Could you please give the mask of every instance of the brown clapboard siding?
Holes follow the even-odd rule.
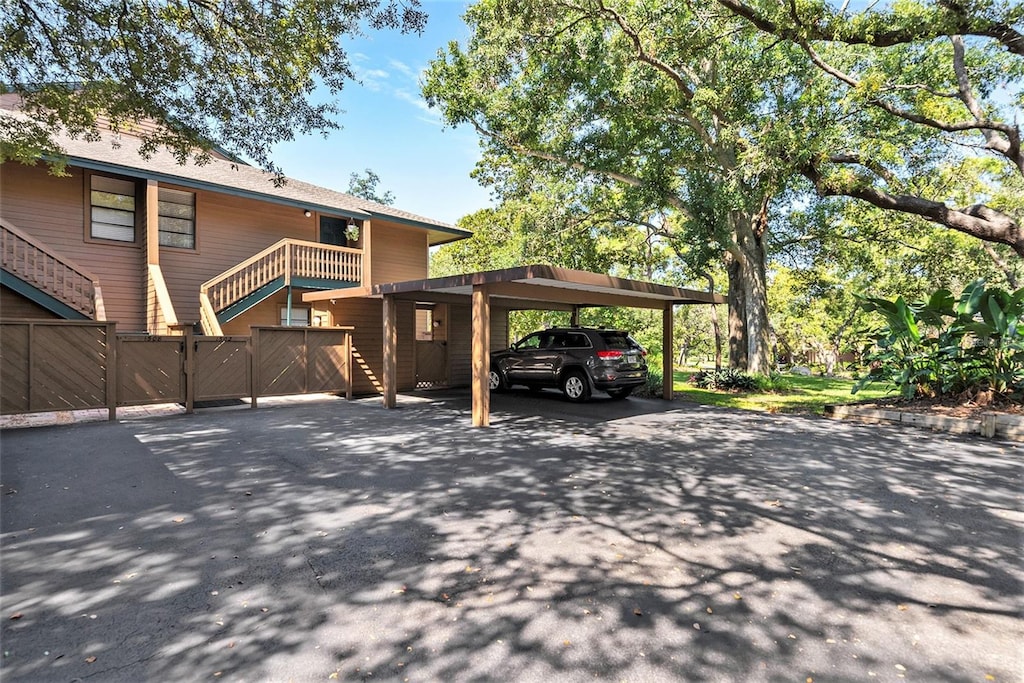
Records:
[[[472,335],[470,306],[450,304],[448,313],[449,317],[448,343],[449,365],[449,385],[454,386],[467,386],[471,384],[472,373],[471,368],[471,347]]]
[[[59,319],[59,316],[40,306],[7,287],[0,287],[0,315],[6,320],[33,319]]]
[[[199,289],[202,283],[234,266],[284,238],[291,238],[312,241],[317,240],[315,216],[308,218],[298,209],[206,191],[197,191],[196,196],[196,251],[161,247],[160,258],[165,278],[179,321],[199,321]],[[279,321],[275,315],[273,321],[245,324],[276,325]]]
[[[69,167],[66,178],[48,175],[45,165],[28,166],[8,161],[0,166],[0,214],[16,226],[89,271],[99,279],[103,294],[107,319],[118,323],[119,332],[145,330],[145,297],[146,287],[144,253],[137,244],[123,244],[87,240],[85,193],[86,174],[82,169]]]
[[[472,338],[472,320],[471,307],[467,305],[449,305],[449,335],[448,348],[450,369],[449,382],[450,386],[470,386],[472,379],[472,356],[471,352]],[[508,347],[508,310],[491,306],[490,349],[494,352]]]
[[[427,235],[424,231],[387,223],[379,219],[375,219],[372,224],[371,233],[372,284],[387,283],[428,278],[429,246],[427,240]]]

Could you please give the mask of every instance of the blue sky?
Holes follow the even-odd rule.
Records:
[[[454,39],[464,44],[470,33],[460,18],[469,3],[462,0],[420,0],[430,19],[423,35],[403,35],[396,32],[372,32],[346,45],[353,67],[362,83],[349,83],[337,98],[343,113],[336,117],[343,129],[331,132],[326,140],[320,135],[303,137],[274,147],[273,157],[288,176],[340,191],[347,189],[350,174],[370,168],[382,178],[378,189],[394,193],[395,207],[448,223],[490,204],[488,191],[468,176],[479,156],[476,134],[470,128],[443,128],[436,111],[429,110],[420,94],[421,73],[441,48]]]

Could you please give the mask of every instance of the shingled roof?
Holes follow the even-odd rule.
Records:
[[[57,133],[55,140],[65,151],[70,165],[89,169],[135,176],[183,186],[214,191],[358,219],[381,219],[427,230],[430,245],[437,245],[469,237],[471,232],[446,223],[292,178],[286,178],[284,185],[275,185],[275,176],[254,166],[215,157],[205,164],[198,165],[192,161],[182,165],[164,148],[148,157],[140,156],[141,140],[128,135],[117,136],[105,131],[101,140],[92,142]],[[23,116],[19,113],[1,111],[0,115]]]

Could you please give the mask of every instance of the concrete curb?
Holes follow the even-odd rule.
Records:
[[[985,413],[979,418],[961,418],[939,415],[934,415],[857,405],[832,405],[825,407],[824,413],[826,417],[837,419],[851,419],[868,423],[897,423],[957,434],[977,434],[986,438],[997,438],[1024,442],[1024,416],[1012,415],[1000,413]]]

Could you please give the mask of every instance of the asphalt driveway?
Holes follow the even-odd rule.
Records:
[[[1021,681],[1023,677],[1024,445],[918,431],[652,401],[599,401],[577,408],[551,396],[496,396],[490,429],[470,429],[468,394],[435,394],[385,412],[375,401],[339,401],[129,421],[6,431],[0,437],[0,590],[3,681],[288,680],[779,681]]]

